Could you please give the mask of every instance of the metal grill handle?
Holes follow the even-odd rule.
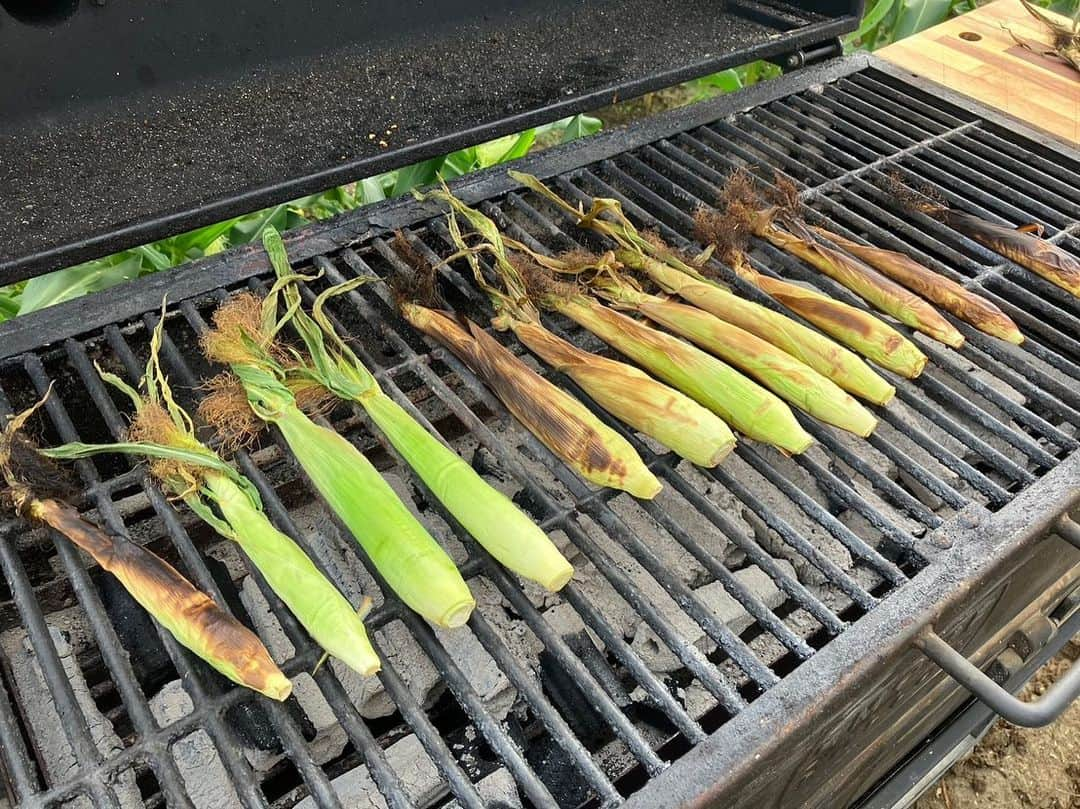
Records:
[[[1040,699],[1030,702],[1020,700],[1000,686],[930,629],[919,638],[917,645],[924,654],[936,663],[948,674],[998,714],[1013,724],[1030,728],[1047,726],[1061,716],[1080,695],[1080,660],[1076,661]],[[1066,516],[1059,523],[1057,531],[1070,544],[1080,548],[1080,526]],[[1080,628],[1073,636],[1080,637]]]

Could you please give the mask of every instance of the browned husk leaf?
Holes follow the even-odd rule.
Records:
[[[614,480],[624,480],[629,473],[625,460],[614,456],[595,429],[583,422],[575,412],[576,401],[535,372],[478,326],[469,322],[470,332],[476,347],[473,358],[474,369],[497,394],[510,411],[555,453],[587,475],[602,472]]]
[[[202,387],[207,393],[198,406],[198,413],[201,419],[215,429],[219,435],[226,451],[233,451],[248,445],[252,442],[264,425],[252,411],[242,384],[239,379],[230,373],[222,373],[205,382]]]
[[[224,612],[204,593],[198,590],[172,566],[148,550],[122,537],[111,537],[81,517],[73,507],[60,501],[50,499],[33,503],[33,516],[50,525],[92,556],[101,567],[114,575],[140,604],[159,620],[178,626],[184,634],[184,640],[204,658],[225,663],[244,684],[280,699],[277,689],[284,678],[258,637],[230,615]]]

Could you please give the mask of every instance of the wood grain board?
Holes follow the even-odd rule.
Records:
[[[881,49],[876,54],[895,64],[1012,115],[1031,125],[1047,131],[1072,144],[1080,143],[1080,73],[1056,57],[1043,54],[1049,48],[1050,36],[1047,30],[1027,12],[1018,0],[996,0],[987,5]],[[1033,48],[1028,50],[1017,43],[1010,31]]]

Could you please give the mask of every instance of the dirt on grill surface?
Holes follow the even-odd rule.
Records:
[[[1043,729],[1022,729],[1004,722],[997,723],[967,758],[957,763],[949,773],[916,804],[916,809],[1058,809],[1080,809],[1080,702],[1076,702],[1055,724]],[[1024,693],[1026,699],[1040,695],[1080,657],[1080,643],[1074,642],[1055,660],[1041,671],[1028,686]]]

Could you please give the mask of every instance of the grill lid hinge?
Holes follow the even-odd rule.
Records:
[[[834,37],[817,44],[802,48],[798,48],[786,54],[782,54],[773,61],[780,66],[785,73],[819,63],[843,55],[843,45],[839,37]]]

